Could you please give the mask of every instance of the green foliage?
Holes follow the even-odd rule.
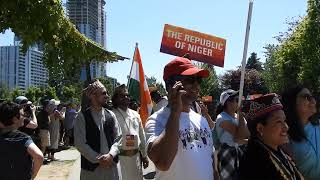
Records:
[[[167,93],[164,86],[161,82],[158,82],[156,78],[153,76],[149,77],[151,78],[146,77],[146,80],[149,87],[156,87],[158,91],[159,91],[161,95],[166,95]]]
[[[275,52],[279,49],[279,46],[273,45],[268,45],[265,47],[266,51],[265,53],[266,61],[264,65],[265,71],[262,72],[262,76],[265,81],[266,85],[270,91],[270,92],[281,93],[282,88],[283,90],[284,81],[281,74],[281,70],[278,64],[276,63],[277,55]]]
[[[248,59],[246,66],[246,69],[256,69],[257,71],[261,71],[263,70],[262,65],[263,64],[259,61],[260,59],[261,58],[257,58],[257,53],[253,52]]]
[[[59,98],[62,102],[66,102],[74,99],[79,99],[81,93],[77,94],[77,91],[75,86],[71,85],[67,86],[63,86],[61,92],[61,96],[60,94]]]
[[[207,78],[203,78],[203,80],[201,84],[200,85],[200,96],[207,96],[209,95],[214,97],[214,99],[218,99],[218,98],[220,95],[221,91],[218,78],[217,76],[213,65],[202,63],[197,63],[196,66],[202,69],[205,69],[209,71],[209,77]]]
[[[10,99],[8,99],[14,101],[16,97],[24,95],[23,94],[23,90],[22,92],[19,88],[15,88],[11,93],[10,95]]]
[[[57,94],[56,91],[57,90],[53,87],[49,87],[51,86],[48,87],[44,88],[46,89],[42,88],[43,94],[43,99],[54,99],[58,100],[58,98],[56,94]]]
[[[44,59],[45,65],[49,70],[49,74],[51,78],[61,79],[70,78],[70,80],[77,81],[79,78],[80,70],[83,65],[93,60],[105,62],[112,62],[125,59],[114,52],[108,52],[99,45],[82,35],[70,21],[66,18],[61,4],[61,0],[40,0],[36,1],[32,0],[5,0],[1,2],[0,11],[0,33],[10,28],[16,35],[22,39],[23,51],[26,51],[29,46],[35,43],[42,43],[44,47]]]
[[[320,57],[320,4],[319,0],[308,0],[308,6],[307,15],[302,20],[291,23],[288,32],[283,35],[282,33],[278,39],[281,44],[277,47],[267,46],[267,53],[266,72],[265,77],[267,77],[268,86],[273,90],[281,92],[286,88],[298,84],[305,84],[311,87],[315,94],[320,94],[320,76],[316,73],[320,71],[320,65],[319,61]],[[277,81],[271,83],[272,79]]]
[[[30,101],[34,103],[34,104],[38,104],[40,101],[40,100],[44,95],[44,93],[40,88],[36,87],[30,87],[26,90],[25,95],[28,99]]]
[[[2,99],[9,100],[10,98],[10,92],[7,86],[3,85],[0,84],[0,99]]]

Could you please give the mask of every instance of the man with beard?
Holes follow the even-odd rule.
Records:
[[[117,118],[119,124],[123,135],[122,141],[122,145],[120,151],[119,158],[121,166],[121,172],[123,180],[143,180],[143,175],[141,166],[141,162],[143,163],[143,167],[146,168],[148,167],[148,160],[145,145],[146,144],[145,135],[140,116],[137,112],[129,108],[130,100],[127,89],[124,84],[115,89],[115,92],[112,98],[113,107],[114,107],[113,111]],[[139,157],[141,152],[141,158]]]
[[[114,113],[104,108],[103,107],[107,101],[108,95],[105,87],[98,79],[92,83],[88,85],[88,87],[84,89],[83,93],[85,93],[89,100],[89,107],[81,110],[81,111],[78,115],[74,125],[74,135],[75,145],[81,154],[81,169],[80,180],[116,180],[120,179],[117,168],[118,168],[117,157],[120,152],[119,148],[121,141],[121,131],[119,127]]]
[[[162,180],[167,179],[184,180],[186,179],[213,180],[213,164],[212,166],[213,144],[212,139],[210,134],[204,135],[205,141],[199,139],[201,130],[210,129],[207,120],[199,114],[195,112],[190,108],[192,104],[197,98],[199,94],[201,79],[209,76],[209,71],[195,67],[190,60],[181,57],[177,57],[166,65],[164,69],[163,79],[164,79],[168,93],[168,106],[154,113],[148,120],[146,126],[146,134],[148,138],[147,144],[149,157],[155,164],[157,171],[155,179]],[[182,133],[190,134],[190,140],[185,143],[185,139]]]

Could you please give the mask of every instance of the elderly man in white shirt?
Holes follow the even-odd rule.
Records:
[[[112,102],[114,107],[113,111],[116,116],[123,135],[122,141],[122,145],[120,148],[119,160],[121,165],[121,174],[123,180],[143,180],[142,163],[145,169],[148,165],[148,160],[146,150],[146,144],[145,135],[140,116],[137,112],[129,108],[130,100],[126,86],[122,85],[117,87],[114,94],[112,98]]]

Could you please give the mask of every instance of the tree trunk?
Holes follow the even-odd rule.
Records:
[[[86,73],[86,80],[84,86],[85,84],[85,88],[89,83],[90,85],[91,79],[90,64],[90,62],[87,62],[85,67]]]

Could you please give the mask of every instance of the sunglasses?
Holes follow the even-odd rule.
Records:
[[[107,91],[104,91],[100,93],[98,92],[95,93],[96,96],[104,95],[108,95]]]
[[[192,84],[196,82],[198,82],[200,85],[202,82],[202,78],[198,76],[175,76],[175,77],[170,79],[169,82],[170,80],[170,84],[174,84],[176,81],[180,81],[185,83],[188,84]]]
[[[182,78],[182,81],[188,84],[194,84],[196,82],[199,84],[203,83],[202,82],[202,78],[197,76],[185,76],[183,80]]]
[[[305,94],[301,96],[303,98],[308,101],[316,100],[315,99],[315,97],[309,94]]]

